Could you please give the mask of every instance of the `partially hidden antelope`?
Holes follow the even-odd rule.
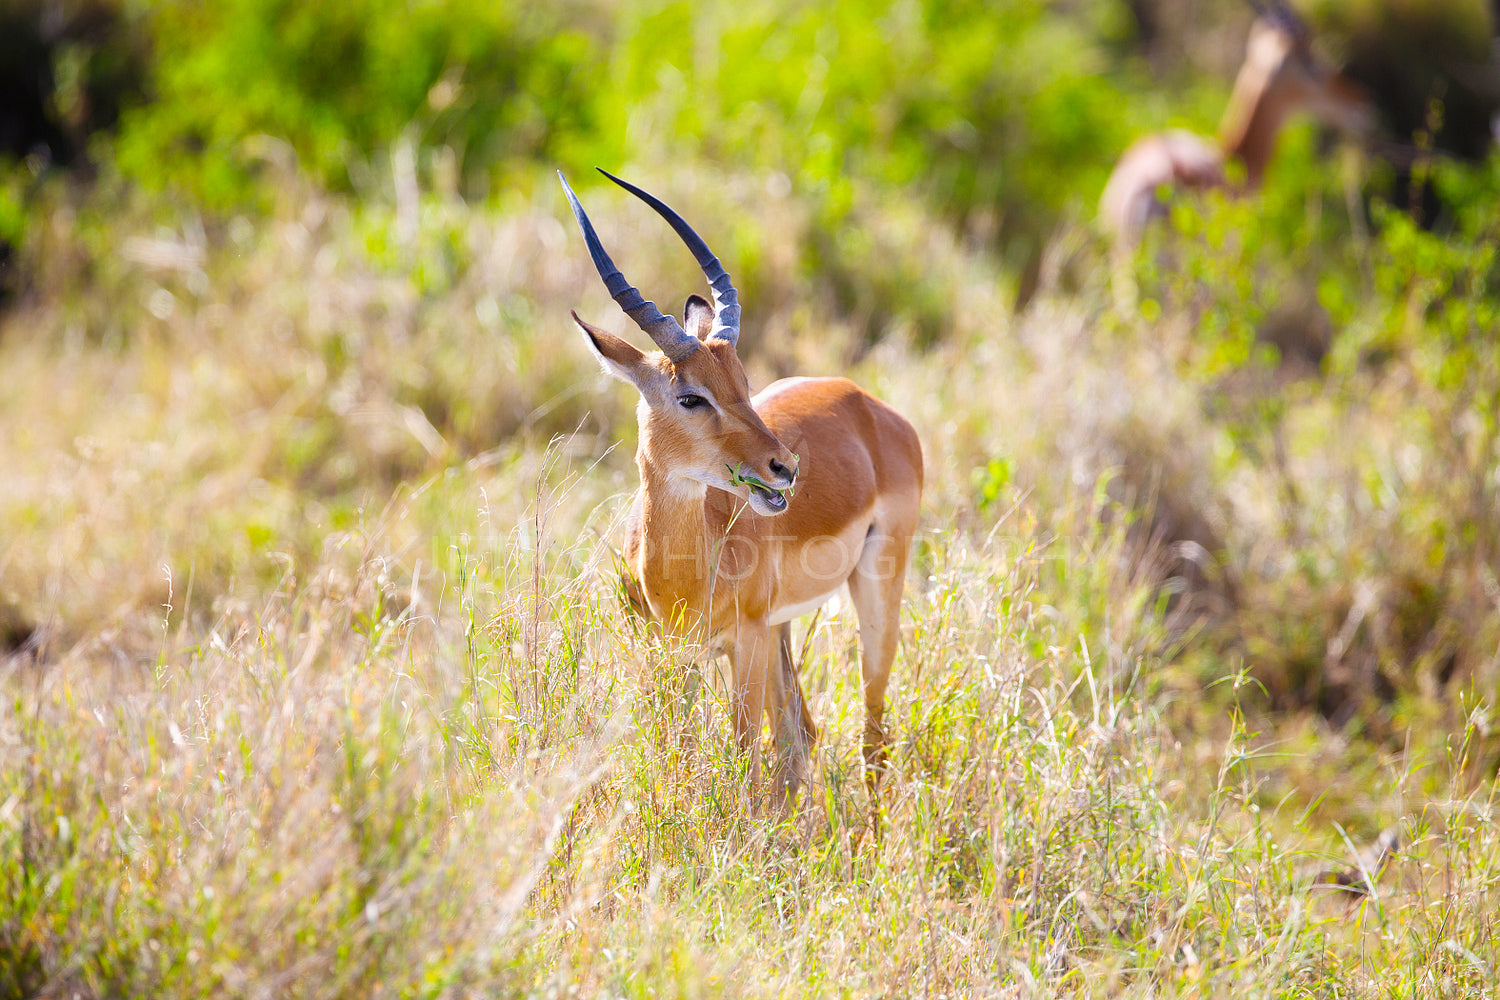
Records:
[[[758,787],[761,714],[766,712],[779,750],[777,782],[790,800],[804,780],[817,731],[805,702],[791,650],[791,619],[815,609],[846,584],[858,617],[864,709],[863,753],[873,783],[885,758],[884,698],[897,649],[903,585],[923,487],[923,457],[916,432],[902,416],[843,377],[787,378],[752,396],[737,350],[742,311],[731,278],[701,237],[677,213],[653,195],[600,170],[663,217],[692,252],[711,286],[713,304],[698,295],[687,297],[682,324],[643,298],[615,267],[567,180],[558,173],[593,262],[612,298],[661,350],[650,354],[572,314],[605,372],[637,388],[639,490],[635,493],[623,555],[650,615],[676,634],[728,655],[731,664],[729,693],[734,738],[748,756],[751,788]]]
[[[1285,5],[1257,6],[1258,16],[1252,24],[1245,54],[1215,141],[1180,129],[1151,135],[1138,140],[1124,153],[1111,174],[1100,200],[1099,217],[1121,251],[1133,250],[1153,218],[1167,214],[1161,191],[1228,187],[1225,162],[1237,159],[1243,166],[1245,188],[1257,189],[1274,154],[1279,133],[1292,114],[1306,113],[1328,125],[1353,135],[1366,135],[1376,123],[1373,106],[1358,85],[1326,65],[1313,51],[1307,26]]]

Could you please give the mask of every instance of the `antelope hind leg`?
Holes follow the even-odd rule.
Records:
[[[788,804],[796,797],[798,790],[806,783],[810,757],[810,749],[817,735],[800,683],[792,653],[790,622],[773,627],[774,659],[769,672],[767,708],[778,748],[777,785],[784,790]]]
[[[873,792],[886,763],[888,742],[883,723],[886,691],[900,636],[900,611],[911,532],[884,533],[875,527],[868,537],[860,559],[847,582],[858,618],[861,653],[861,672],[866,714],[863,739],[863,754]]]

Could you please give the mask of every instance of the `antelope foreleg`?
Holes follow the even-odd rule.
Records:
[[[769,625],[764,618],[739,621],[734,632],[731,653],[732,666],[730,699],[735,739],[740,753],[748,755],[749,786],[753,791],[760,788],[759,754],[762,713],[765,707],[769,664],[772,648]]]

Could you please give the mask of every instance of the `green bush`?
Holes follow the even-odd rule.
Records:
[[[1034,244],[1067,204],[1091,205],[1113,160],[1137,130],[1118,44],[1129,32],[1124,6],[1114,0],[1092,0],[1064,11],[1038,0],[907,6],[867,0],[844,0],[831,6],[781,2],[752,6],[535,4],[440,0],[411,4],[390,0],[232,0],[212,5],[166,0],[146,16],[153,45],[150,101],[126,114],[117,159],[128,175],[153,186],[172,186],[214,206],[254,201],[256,164],[286,143],[302,168],[329,188],[358,187],[368,164],[402,137],[425,149],[452,149],[468,194],[521,179],[532,163],[578,167],[644,157],[687,156],[788,174],[803,188],[821,192],[830,226],[843,220],[854,181],[865,180],[916,189],[952,220]]]
[[[637,17],[623,14],[614,80],[617,91],[649,112],[651,122],[690,148],[720,159],[790,173],[800,188],[823,191],[831,225],[836,225],[850,201],[849,184],[862,179],[923,191],[950,219],[1035,238],[1068,202],[1090,203],[1139,121],[1123,91],[1115,44],[1128,30],[1123,4],[1093,0],[1064,10],[1037,0],[896,5],[868,0],[844,0],[827,6],[782,2],[748,7],[713,7],[679,1]]]
[[[172,185],[216,206],[254,200],[255,163],[268,154],[261,134],[287,142],[301,167],[330,188],[349,189],[365,163],[404,134],[426,147],[449,147],[458,157],[462,178],[481,189],[497,163],[554,156],[562,138],[591,130],[591,67],[597,56],[597,40],[578,26],[571,6],[471,0],[372,0],[293,2],[289,0],[230,0],[215,4],[170,0],[151,10],[149,27],[154,41],[152,99],[125,116],[118,149],[119,164],[130,176],[154,186]]]

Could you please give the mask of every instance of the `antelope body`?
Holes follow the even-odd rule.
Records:
[[[923,477],[921,446],[911,425],[892,409],[843,378],[790,378],[774,383],[752,398],[736,349],[741,309],[730,278],[699,236],[670,208],[644,191],[605,173],[662,215],[694,253],[714,292],[714,305],[695,295],[686,300],[683,325],[656,310],[615,268],[572,190],[562,182],[597,269],[614,299],[662,350],[649,355],[572,314],[604,369],[638,389],[640,481],[625,542],[624,557],[649,613],[676,633],[727,653],[731,662],[731,713],[737,743],[750,757],[752,783],[756,783],[762,712],[768,714],[781,753],[780,784],[790,796],[803,780],[816,730],[805,703],[790,648],[790,619],[815,608],[846,584],[858,615],[865,710],[864,755],[873,772],[884,754],[884,696],[899,640],[899,614],[910,543],[917,524]]]

